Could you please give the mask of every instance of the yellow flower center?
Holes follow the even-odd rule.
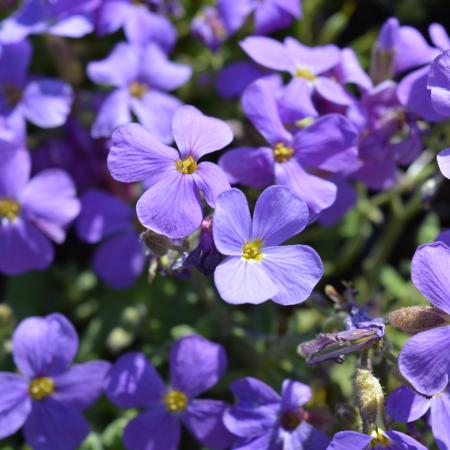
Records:
[[[31,381],[29,388],[29,393],[33,400],[39,401],[50,395],[54,393],[54,383],[52,379],[47,377],[43,377],[41,378],[37,378]]]
[[[263,253],[261,252],[263,243],[260,239],[256,239],[255,241],[251,242],[246,242],[243,247],[243,252],[242,257],[247,260],[254,260],[260,262],[263,258]]]
[[[294,149],[290,147],[287,147],[285,144],[281,143],[277,143],[273,151],[274,156],[275,160],[279,163],[284,163],[290,160],[291,158],[294,154]]]
[[[317,78],[316,77],[309,69],[303,68],[297,68],[295,72],[295,76],[301,78],[305,79],[309,81],[313,81]]]
[[[172,413],[176,413],[184,411],[186,409],[188,402],[188,398],[183,392],[175,390],[171,390],[164,396],[163,400],[168,411]]]
[[[378,446],[386,447],[389,445],[390,441],[389,437],[385,434],[383,430],[377,427],[371,434],[372,438],[372,440],[369,444],[370,448],[375,448]]]
[[[135,81],[131,83],[130,83],[128,87],[129,92],[131,96],[136,97],[134,98],[142,99],[149,90],[149,86],[146,84]]]
[[[21,208],[20,204],[8,198],[3,198],[1,199],[0,200],[0,217],[4,217],[10,221],[11,221],[15,220],[18,216]]]
[[[179,172],[183,174],[192,174],[196,171],[197,167],[197,163],[196,162],[192,156],[188,156],[186,159],[182,160],[181,159],[176,162],[176,167]]]

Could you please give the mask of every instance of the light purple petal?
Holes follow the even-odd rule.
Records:
[[[252,234],[252,240],[258,239],[262,240],[265,247],[278,245],[302,231],[308,223],[308,208],[305,202],[297,196],[288,188],[284,186],[271,186],[262,192],[257,201],[255,207],[253,219]]]
[[[46,450],[51,449],[66,450],[70,450],[78,447],[87,436],[89,432],[89,425],[79,411],[70,407],[60,403],[51,397],[48,397],[42,401],[33,402],[33,406],[32,411],[25,424],[24,432],[27,443],[35,450]]]
[[[220,194],[225,191],[231,189],[231,187],[227,179],[225,172],[216,164],[209,162],[203,162],[198,165],[197,169],[193,175],[198,188],[205,198],[206,202],[212,207],[214,207],[217,199]]]
[[[430,399],[416,392],[408,386],[404,385],[394,391],[389,395],[386,407],[388,414],[395,420],[401,422],[413,422],[419,419],[427,412],[430,407]]]
[[[91,406],[103,393],[106,382],[106,378],[111,367],[111,364],[105,361],[93,361],[82,364],[77,364],[73,366],[66,372],[53,378],[55,385],[55,392],[52,397],[59,402],[69,407],[82,411]]]
[[[282,411],[298,411],[300,407],[310,401],[312,397],[312,392],[311,388],[307,385],[297,381],[289,380],[290,379],[283,381],[282,390],[282,400],[281,407]]]
[[[230,33],[233,33],[241,27],[244,22],[246,18],[253,10],[255,6],[253,0],[241,0],[237,2],[233,0],[217,0],[217,6],[221,16],[225,22],[226,26]]]
[[[75,356],[78,349],[78,337],[74,327],[62,314],[55,313],[44,317],[30,317],[22,321],[17,327],[13,335],[13,353],[15,364],[23,374],[30,378],[44,376],[58,375],[65,371]]]
[[[204,155],[219,150],[228,145],[233,139],[233,133],[229,126],[221,120],[211,117],[203,115],[199,110],[190,105],[186,105],[179,109],[174,116],[172,125],[173,135],[180,152],[183,157],[191,155],[196,159],[200,159]]]
[[[132,120],[130,109],[130,96],[127,89],[118,89],[107,96],[103,103],[101,105],[94,123],[92,124],[91,134],[93,138],[99,138],[104,137],[109,138],[115,129],[122,125],[129,124]]]
[[[300,303],[306,300],[323,275],[324,268],[320,257],[315,250],[308,246],[304,245],[287,245],[289,246],[269,247],[264,249],[263,264],[279,291],[271,300],[283,305],[291,305]]]
[[[12,147],[0,148],[0,155],[1,160],[0,169],[0,198],[5,197],[16,199],[21,190],[22,190],[28,181],[31,170],[31,161],[29,152],[24,149]]]
[[[241,47],[253,61],[265,67],[276,70],[283,71],[293,72],[295,68],[290,56],[285,46],[281,43],[272,38],[255,36],[256,37],[248,37],[239,43]]]
[[[437,23],[434,23],[429,26],[429,33],[432,43],[437,47],[444,51],[445,50],[450,49],[450,37],[445,29],[442,25]]]
[[[9,275],[17,275],[32,270],[43,270],[47,268],[53,260],[54,256],[54,250],[50,242],[38,228],[32,224],[19,218],[16,221],[3,223],[0,227],[0,272]]]
[[[124,431],[123,438],[126,448],[130,450],[177,450],[179,444],[181,427],[177,416],[169,413],[162,406],[149,409],[130,421]]]
[[[28,84],[24,91],[21,107],[26,118],[34,124],[42,128],[49,128],[61,126],[65,123],[70,112],[73,100],[73,91],[70,85],[59,80],[43,79],[37,81],[33,81]]]
[[[426,395],[432,395],[440,392],[444,390],[448,383],[448,374],[450,366],[450,354],[448,351],[448,342],[450,342],[450,326],[444,326],[419,333],[408,340],[402,349],[399,356],[399,367],[402,374],[413,386],[419,392]]]
[[[412,281],[419,291],[436,307],[450,314],[450,280],[448,276],[450,269],[450,248],[444,244],[439,242],[433,243],[420,246],[416,251],[413,258],[411,269]]]
[[[439,168],[441,172],[445,177],[450,179],[450,148],[449,148],[442,150],[437,156],[437,161]]]
[[[147,407],[151,405],[160,404],[166,390],[166,386],[155,369],[147,359],[143,353],[132,352],[122,355],[116,362],[110,371],[108,384],[106,389],[106,393],[111,402],[122,408],[143,407]]]
[[[166,176],[151,187],[141,196],[136,205],[137,214],[140,221],[145,227],[173,239],[183,238],[193,233],[200,225],[203,217],[202,208],[198,191],[193,177],[189,174],[182,174],[178,172],[175,167],[167,172]]]
[[[230,447],[235,438],[225,427],[222,419],[224,412],[230,407],[227,403],[216,400],[205,400],[201,399],[190,401],[185,414],[183,416],[183,421],[186,426],[196,438],[198,441],[207,447],[216,450],[222,450]]]
[[[356,84],[357,86],[366,90],[372,88],[372,81],[362,67],[356,54],[352,48],[344,48],[341,52],[341,61],[335,70],[340,83],[344,84],[351,83]]]
[[[406,448],[409,450],[429,450],[421,444],[411,437],[403,433],[396,431],[387,431],[386,434],[393,442],[391,443],[391,447],[396,448],[402,448],[400,449]]]
[[[427,87],[431,90],[431,99],[434,109],[440,114],[444,116],[450,116],[450,49],[437,57],[430,66],[428,77]]]
[[[274,179],[274,166],[273,153],[271,149],[266,147],[255,148],[245,147],[241,147],[229,150],[223,154],[219,160],[219,166],[224,170],[228,177],[229,182],[233,184],[241,184],[255,188],[260,188],[265,187],[273,183]]]
[[[280,8],[284,10],[296,18],[300,18],[300,17],[302,13],[301,2],[297,0],[272,0],[272,2],[278,6]]]
[[[217,248],[222,254],[229,255],[242,255],[243,247],[244,243],[251,237],[251,218],[246,197],[239,189],[231,189],[221,194],[216,202],[216,206],[213,218],[213,231],[214,241]]]
[[[349,106],[355,103],[356,99],[351,96],[340,84],[331,78],[319,77],[314,84],[316,90],[320,96],[334,104],[344,106]]]
[[[132,286],[143,271],[145,263],[145,256],[143,247],[138,234],[134,229],[129,231],[112,237],[106,241],[100,244],[94,254],[92,264],[97,275],[108,285],[116,289],[124,289]]]
[[[28,382],[22,377],[12,373],[0,372],[0,439],[4,439],[19,430],[25,422],[31,410],[31,401],[28,394]]]
[[[304,421],[291,433],[287,433],[284,437],[284,445],[283,450],[295,450],[299,449],[318,450],[326,450],[330,442],[330,438],[323,432],[317,429],[308,423]]]
[[[344,431],[335,434],[330,443],[327,450],[363,450],[367,448],[372,440],[372,437],[358,432],[350,431]]]
[[[127,2],[122,0],[107,0],[109,1],[102,2],[102,4],[98,11],[97,18],[97,33],[101,35],[112,33],[120,29],[134,8],[133,4]]]
[[[279,287],[273,282],[265,264],[252,260],[248,261],[242,257],[232,256],[227,258],[217,266],[214,275],[215,284],[221,298],[228,303],[235,304],[249,303],[254,304],[259,304],[272,298],[279,293]]]
[[[174,149],[163,144],[140,125],[136,124],[130,124],[121,127],[114,132],[112,136],[110,151],[108,158],[108,167],[113,177],[117,180],[123,182],[129,182],[142,181],[150,177],[154,177],[158,180],[167,172],[175,168],[176,162],[179,158],[178,154]]]
[[[292,140],[292,136],[284,127],[282,123],[272,85],[266,78],[262,78],[251,84],[244,92],[242,98],[242,106],[245,113],[257,130],[261,133],[271,146],[275,146],[278,143],[284,143],[288,144]]]
[[[233,445],[233,450],[282,450],[282,443],[277,439],[276,435],[273,430],[269,430],[262,434],[255,437],[240,439]]]
[[[194,398],[215,385],[226,370],[227,362],[227,357],[224,349],[221,345],[210,341],[198,335],[191,335],[178,340],[172,347],[170,355],[170,374],[171,384],[173,388],[182,392],[189,396],[190,398]]]
[[[290,26],[293,21],[293,16],[283,9],[276,5],[274,1],[268,1],[260,2],[257,6],[254,12],[255,34],[268,34]]]
[[[74,15],[63,19],[59,21],[55,24],[49,27],[48,31],[50,35],[51,34],[58,36],[74,38],[79,38],[84,36],[94,31],[94,26],[92,22],[86,17],[81,15]]]
[[[434,439],[441,450],[448,450],[450,447],[450,429],[448,425],[450,422],[450,396],[447,390],[435,396],[431,400],[431,425]]]

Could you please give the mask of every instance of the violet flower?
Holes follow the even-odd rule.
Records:
[[[116,88],[113,92],[109,94],[101,106],[92,128],[92,137],[109,137],[118,126],[132,122],[132,113],[138,118],[139,122],[160,140],[166,143],[171,142],[170,128],[174,112],[181,106],[180,100],[166,93],[179,87],[191,77],[191,68],[186,65],[171,62],[164,53],[156,44],[152,43],[143,48],[124,43],[119,43],[108,57],[101,61],[88,63],[87,71],[89,76],[95,83],[110,85]]]
[[[237,189],[232,189],[220,195],[217,201],[213,221],[213,233],[215,245],[219,251],[228,257],[216,269],[214,275],[215,284],[221,297],[227,302],[234,304],[249,303],[258,304],[270,299],[282,305],[291,305],[301,303],[307,299],[323,274],[323,264],[315,250],[305,245],[294,245],[280,246],[283,242],[302,231],[308,223],[308,210],[304,201],[293,194],[289,188],[282,186],[271,186],[264,191],[257,200],[252,221],[245,195]]]
[[[140,240],[140,234],[135,227],[135,213],[129,205],[109,193],[95,189],[84,192],[81,198],[81,212],[76,223],[77,234],[80,239],[91,244],[100,243],[93,256],[92,263],[95,272],[104,282],[116,289],[124,289],[131,286],[142,273],[144,268],[145,260],[143,245]]]
[[[26,150],[7,147],[0,149],[1,158],[0,171],[0,272],[10,275],[15,275],[32,270],[42,270],[48,267],[54,258],[54,250],[48,238],[58,243],[62,243],[65,239],[65,228],[78,214],[80,207],[72,180],[65,172],[59,169],[49,169],[41,172],[29,180],[31,167],[29,154]]]
[[[129,422],[123,434],[123,440],[126,448],[130,450],[160,449],[169,450],[178,450],[182,423],[203,445],[215,450],[229,448],[233,438],[222,423],[222,416],[228,405],[222,401],[196,398],[215,385],[226,370],[227,360],[225,352],[222,346],[209,341],[200,336],[193,335],[181,339],[173,345],[170,355],[170,386],[166,386],[155,369],[142,353],[129,353],[122,356],[112,368],[106,394],[112,402],[122,408],[143,408],[143,412]]]
[[[238,402],[224,414],[224,422],[227,428],[239,438],[232,448],[234,450],[295,450],[304,449],[325,450],[329,442],[328,436],[308,423],[309,413],[303,406],[312,399],[312,392],[309,386],[297,381],[285,380],[282,386],[282,395],[277,394],[273,389],[261,381],[251,377],[247,377],[236,381],[231,384],[231,389]]]
[[[201,157],[224,147],[233,140],[232,130],[221,120],[206,116],[194,107],[186,105],[176,111],[172,123],[172,132],[179,151],[163,144],[140,125],[130,124],[119,128],[112,136],[108,165],[112,175],[117,181],[126,182],[146,181],[148,188],[137,202],[137,214],[140,221],[144,226],[159,234],[167,236],[173,239],[183,238],[194,232],[201,224],[203,217],[200,193],[202,193],[207,203],[213,207],[219,194],[230,188],[224,172],[216,165],[210,162],[198,162]]]
[[[0,372],[0,440],[11,435],[23,427],[26,441],[35,450],[72,450],[78,447],[89,433],[89,426],[82,413],[96,401],[103,391],[110,364],[101,360],[80,364],[70,365],[78,350],[78,337],[72,324],[62,314],[52,314],[45,317],[31,317],[22,321],[15,330],[13,337],[13,357],[20,374]]]
[[[46,78],[40,79],[29,79],[27,72],[31,60],[32,48],[28,40],[17,43],[4,45],[0,54],[0,115],[8,117],[15,116],[25,119],[42,128],[58,127],[64,124],[71,109],[73,98],[72,88],[66,83],[59,80]]]
[[[450,352],[448,352],[448,345],[450,341],[450,324],[418,333],[409,339],[401,350],[399,357],[399,367],[402,374],[413,386],[420,393],[430,396],[441,392],[448,386],[450,366]],[[450,281],[447,275],[450,264],[450,249],[444,242],[436,242],[420,246],[413,257],[411,270],[412,280],[417,289],[437,308],[450,315]]]
[[[450,417],[450,394],[447,388],[442,392],[436,394],[431,397],[424,396],[415,391],[408,386],[404,385],[392,392],[388,398],[387,411],[390,416],[397,421],[402,422],[414,422],[430,412],[430,422],[434,438],[437,444],[441,450],[447,450],[450,446],[450,429],[448,425]]]

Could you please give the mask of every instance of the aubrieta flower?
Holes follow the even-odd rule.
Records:
[[[174,239],[186,237],[195,231],[201,224],[203,216],[200,192],[204,197],[207,203],[213,207],[219,194],[230,188],[225,173],[217,165],[210,162],[198,162],[202,156],[225,147],[233,140],[233,134],[229,126],[221,120],[204,115],[194,107],[186,105],[176,111],[172,123],[172,132],[179,151],[163,144],[140,125],[130,124],[119,128],[112,136],[110,153],[108,157],[108,166],[113,177],[120,182],[146,181],[148,188],[137,202],[137,215],[143,225],[155,232]]]
[[[122,408],[144,408],[143,412],[128,423],[123,435],[124,444],[128,450],[142,450],[155,449],[174,450],[178,449],[182,423],[203,445],[215,450],[229,448],[233,438],[222,423],[222,415],[229,405],[222,401],[196,398],[215,385],[226,370],[227,360],[225,352],[222,346],[197,335],[193,335],[178,340],[171,349],[170,358],[170,386],[166,386],[155,369],[142,353],[129,353],[121,357],[112,368],[106,394],[112,402]]]
[[[241,147],[226,152],[221,158],[219,163],[228,175],[231,183],[239,183],[256,188],[268,186],[273,183],[285,185],[291,188],[293,192],[305,200],[313,217],[333,204],[336,198],[336,186],[330,181],[314,174],[314,168],[323,173],[349,173],[359,165],[357,154],[357,132],[349,120],[339,114],[329,114],[317,120],[294,135],[284,127],[273,89],[272,78],[263,78],[251,84],[244,93],[242,98],[243,110],[270,146],[257,148]],[[309,173],[306,169],[313,169],[313,173]]]
[[[81,199],[81,211],[76,223],[77,234],[80,239],[89,243],[100,243],[93,256],[92,263],[95,272],[104,282],[116,289],[124,289],[134,284],[136,280],[143,272],[145,261],[143,245],[140,240],[140,234],[135,227],[135,213],[129,205],[108,192],[93,189],[84,193]]]
[[[224,422],[227,428],[239,438],[232,448],[236,450],[325,450],[329,442],[328,436],[307,422],[311,415],[303,406],[312,399],[312,391],[310,387],[300,382],[288,379],[283,382],[281,396],[270,387],[258,379],[248,377],[231,383],[231,389],[238,402],[224,414]]]
[[[0,372],[0,439],[10,436],[23,426],[26,442],[35,450],[72,450],[78,447],[89,433],[89,426],[82,413],[95,402],[102,393],[110,367],[108,362],[98,360],[70,366],[78,350],[78,337],[72,324],[62,314],[52,314],[45,317],[30,317],[21,322],[16,329],[13,336],[13,357],[20,374]]]
[[[221,194],[217,200],[213,221],[213,231],[214,241],[218,250],[227,257],[216,269],[214,275],[215,284],[221,297],[227,302],[235,304],[246,303],[258,304],[270,299],[282,305],[291,305],[301,303],[307,299],[323,274],[323,264],[318,254],[311,247],[304,245],[292,245],[280,246],[283,242],[302,231],[308,223],[308,210],[304,201],[293,194],[289,188],[282,186],[270,186],[260,195],[257,201],[252,220],[245,195],[235,188]]]
[[[191,68],[186,65],[171,62],[157,44],[151,43],[142,48],[132,44],[119,43],[108,57],[101,61],[89,63],[87,69],[89,77],[98,84],[110,85],[116,88],[113,92],[109,94],[101,106],[92,128],[92,137],[110,137],[113,131],[119,126],[132,122],[132,113],[136,116],[141,124],[162,141],[168,144],[172,140],[170,130],[173,114],[182,105],[179,100],[166,92],[176,89],[186,82],[191,77]]]
[[[392,392],[388,398],[387,411],[390,416],[397,421],[402,422],[413,422],[419,419],[430,411],[430,423],[435,441],[441,450],[447,450],[450,446],[450,430],[449,426],[450,408],[450,394],[447,388],[442,392],[436,394],[431,397],[427,397],[420,394],[408,386],[404,385]]]
[[[65,239],[65,227],[79,214],[80,204],[76,196],[75,187],[69,176],[63,171],[59,169],[49,169],[41,172],[30,180],[31,163],[28,151],[9,147],[0,149],[0,272],[10,275],[14,275],[33,270],[42,270],[48,267],[54,258],[54,250],[48,238],[58,243],[62,243]]]
[[[399,356],[399,367],[402,374],[413,386],[420,393],[429,396],[442,392],[448,386],[450,366],[450,352],[448,352],[448,346],[450,342],[450,325],[445,325],[421,332],[415,335],[408,340],[402,349]],[[444,243],[439,241],[433,243],[420,246],[413,257],[411,270],[412,280],[417,289],[437,308],[450,315],[450,281],[448,275],[448,269],[450,265],[450,248]]]
[[[21,42],[2,46],[0,54],[0,115],[7,116],[16,116],[25,119],[42,128],[50,128],[60,126],[64,124],[71,109],[73,98],[72,88],[66,83],[59,80],[46,78],[30,79],[27,73],[32,54],[32,47],[28,41]]]

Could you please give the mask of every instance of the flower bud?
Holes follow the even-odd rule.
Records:
[[[356,400],[364,426],[367,428],[371,428],[382,421],[384,408],[384,397],[383,390],[377,378],[373,375],[371,371],[364,369],[357,369],[353,384]]]
[[[432,306],[414,306],[410,307],[404,307],[394,311],[389,314],[388,318],[390,325],[404,332],[412,335],[429,329],[448,324],[450,320],[450,316],[436,308]]]

